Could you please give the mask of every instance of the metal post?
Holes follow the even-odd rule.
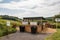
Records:
[[[58,19],[55,19],[56,23],[56,31],[57,29],[57,25]]]
[[[56,23],[56,31],[57,29],[57,21]]]
[[[7,25],[7,39],[9,39],[9,35],[8,34],[9,34],[8,30],[10,26],[10,21],[7,21],[6,25]]]
[[[8,33],[9,35],[8,30],[9,29],[7,25],[7,39],[9,39]]]

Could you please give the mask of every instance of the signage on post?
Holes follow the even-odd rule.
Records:
[[[7,26],[10,26],[10,21],[7,21],[6,25],[7,23]]]
[[[56,22],[60,22],[60,18],[56,18],[55,20]]]

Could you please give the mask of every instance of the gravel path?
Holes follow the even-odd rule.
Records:
[[[36,34],[26,33],[16,32],[16,33],[8,35],[8,36],[9,37],[5,36],[1,38],[0,39],[1,40],[43,40],[49,35],[51,35],[49,33],[45,34]]]

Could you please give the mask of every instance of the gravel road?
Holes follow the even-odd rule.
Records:
[[[43,34],[36,34],[26,33],[22,33],[18,31],[18,32],[11,34],[7,36],[5,36],[1,38],[0,39],[1,40],[43,40],[49,35],[51,35],[49,33]]]

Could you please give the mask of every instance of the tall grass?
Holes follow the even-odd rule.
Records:
[[[13,26],[14,22],[17,26],[21,25],[21,23],[17,21],[7,20],[0,19],[0,37],[3,36],[16,32],[16,29],[11,27]],[[10,25],[11,23],[10,27],[7,27],[6,22],[9,21],[11,22]]]

